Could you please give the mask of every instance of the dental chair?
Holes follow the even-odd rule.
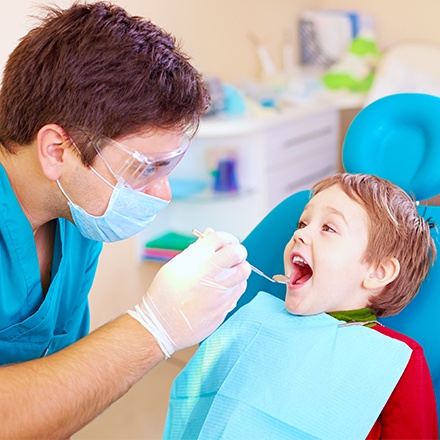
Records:
[[[354,119],[347,132],[343,146],[342,161],[347,172],[374,174],[393,182],[415,197],[416,201],[424,201],[440,194],[440,97],[422,94],[397,94],[382,98],[365,107]],[[440,410],[440,262],[436,261],[414,300],[396,316],[380,319],[383,324],[416,340],[423,346],[433,379],[438,406]],[[246,238],[243,243],[248,250],[248,261],[269,275],[284,273],[283,260],[282,256],[284,247],[293,234],[302,211],[309,198],[309,191],[302,191],[291,196],[276,206]],[[253,273],[248,282],[248,288],[231,314],[247,303],[260,291],[269,292],[284,300],[285,285],[274,284]],[[419,204],[419,213],[437,225],[431,232],[440,255],[440,206],[430,206]]]

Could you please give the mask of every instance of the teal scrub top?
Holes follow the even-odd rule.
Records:
[[[31,225],[24,213],[12,189],[4,168],[0,165],[0,365],[20,362],[41,357],[65,348],[87,334],[89,330],[89,315],[88,296],[95,274],[99,255],[102,249],[102,243],[84,238],[72,223],[64,219],[57,219],[50,286],[46,294],[42,290],[38,257]]]

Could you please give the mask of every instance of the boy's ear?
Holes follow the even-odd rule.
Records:
[[[396,258],[392,257],[386,257],[377,265],[371,267],[371,269],[368,273],[363,282],[363,287],[369,290],[380,290],[390,283],[395,280],[398,275],[400,271],[400,263]]]
[[[49,180],[56,180],[61,176],[65,158],[65,151],[70,145],[68,136],[63,128],[55,124],[47,124],[38,131],[36,142],[37,142],[38,156],[43,172]]]

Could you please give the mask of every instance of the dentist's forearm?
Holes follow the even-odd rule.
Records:
[[[67,438],[84,426],[125,393],[136,382],[165,357],[153,337],[135,320],[128,315],[124,315],[100,328],[66,349],[45,358],[0,368],[0,438]]]

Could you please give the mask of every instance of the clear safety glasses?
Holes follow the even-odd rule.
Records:
[[[143,154],[109,138],[103,137],[93,144],[97,153],[117,180],[122,184],[127,187],[137,191],[144,191],[151,182],[167,175],[176,167],[189,147],[190,141],[189,137],[183,133],[180,146],[176,149],[171,151],[152,153],[148,155]]]

